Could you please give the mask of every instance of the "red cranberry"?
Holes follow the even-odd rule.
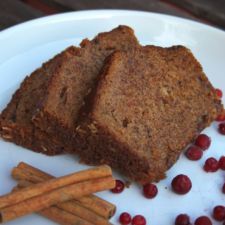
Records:
[[[116,185],[112,190],[111,188],[111,192],[116,193],[121,193],[124,189],[125,185],[124,184],[121,180],[116,180]]]
[[[125,212],[124,212],[120,215],[119,220],[122,225],[128,225],[131,221],[131,217],[129,213]]]
[[[225,135],[225,123],[221,123],[220,125],[219,123],[218,129],[219,133],[223,135]]]
[[[203,150],[204,150],[208,149],[211,143],[211,138],[205,134],[200,134],[197,138],[195,142],[195,145],[199,147]]]
[[[157,195],[158,191],[157,186],[155,184],[147,183],[149,184],[145,184],[143,187],[143,193],[146,198],[150,198],[150,199],[155,197]]]
[[[195,225],[212,225],[212,223],[210,219],[206,216],[202,216],[198,218],[195,220]]]
[[[175,225],[191,225],[189,216],[186,214],[181,214],[177,216],[175,221]]]
[[[146,225],[146,221],[145,217],[144,217],[141,215],[137,215],[133,217],[132,221],[132,225]]]
[[[224,114],[218,115],[216,119],[216,121],[220,122],[225,121],[225,112]]]
[[[212,157],[208,158],[205,162],[204,166],[204,170],[207,172],[215,172],[219,169],[219,165],[217,160],[215,158]]]
[[[225,156],[221,156],[219,160],[219,167],[220,169],[225,170]]]
[[[225,183],[224,182],[222,189],[222,191],[225,195]]]
[[[225,220],[225,207],[220,205],[215,207],[214,207],[213,211],[213,215],[214,219],[218,221],[222,221]]]
[[[194,146],[190,146],[187,150],[185,154],[187,158],[194,161],[198,160],[202,157],[203,153],[203,152],[199,147],[192,145]]]
[[[188,176],[181,174],[177,176],[172,180],[172,189],[173,189],[175,193],[180,194],[185,194],[189,192],[192,187],[192,183]]]
[[[215,89],[215,91],[218,97],[221,98],[222,98],[223,94],[222,90],[218,89]]]

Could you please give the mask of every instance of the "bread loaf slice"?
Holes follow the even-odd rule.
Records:
[[[10,102],[0,115],[0,134],[2,138],[32,150],[50,155],[60,154],[65,150],[65,142],[69,148],[74,149],[72,143],[74,131],[73,127],[80,107],[83,103],[85,96],[95,83],[96,78],[106,56],[107,56],[115,50],[125,50],[136,47],[138,43],[132,29],[126,26],[120,26],[109,32],[101,33],[91,41],[85,39],[81,44],[81,48],[70,47],[46,63],[40,68],[35,71],[23,81],[19,88],[13,96]]]
[[[81,48],[77,49],[76,53],[76,57],[72,57],[67,60],[61,61],[55,70],[47,87],[46,96],[45,94],[44,99],[38,107],[33,117],[33,121],[36,127],[46,132],[50,137],[54,137],[60,142],[65,144],[65,148],[67,151],[74,150],[73,140],[75,135],[75,129],[80,109],[84,103],[84,99],[95,85],[98,80],[98,76],[106,57],[116,50],[128,50],[135,48],[139,45],[132,29],[126,26],[119,26],[111,31],[99,34],[91,41],[85,39],[81,44]]]
[[[164,48],[152,46],[146,46],[138,49],[125,52],[115,52],[109,58],[106,64],[95,92],[91,94],[89,99],[86,104],[89,105],[89,110],[83,112],[84,116],[83,121],[77,129],[79,144],[77,145],[86,150],[80,153],[82,161],[91,164],[100,164],[105,163],[117,169],[130,178],[142,183],[157,181],[165,177],[165,173],[177,160],[182,150],[206,127],[213,121],[222,110],[222,105],[215,92],[213,87],[204,73],[201,66],[189,49],[181,46],[176,46],[168,48]]]
[[[0,116],[0,134],[3,139],[10,141],[22,146],[33,150],[37,152],[41,152],[49,155],[53,155],[62,153],[63,148],[62,143],[57,142],[57,140],[53,137],[48,136],[45,132],[39,129],[35,128],[32,122],[32,118],[34,113],[43,100],[46,94],[46,90],[49,83],[50,78],[54,72],[58,67],[61,61],[67,61],[71,57],[75,56],[76,48],[74,47],[70,47],[64,51],[56,56],[52,59],[42,65],[42,67],[36,70],[22,82],[19,88],[15,93],[7,106],[2,112]]]

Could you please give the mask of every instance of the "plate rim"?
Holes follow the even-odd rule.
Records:
[[[58,13],[53,15],[49,15],[29,20],[12,26],[4,29],[0,31],[0,38],[4,38],[3,37],[8,35],[13,32],[18,32],[18,30],[22,28],[22,27],[27,28],[31,27],[37,24],[46,23],[56,23],[60,21],[62,21],[90,19],[94,17],[97,18],[105,18],[121,16],[131,16],[129,15],[138,16],[148,16],[167,18],[171,20],[175,20],[176,19],[180,21],[182,21],[186,23],[192,24],[197,27],[206,29],[210,31],[219,33],[221,35],[225,35],[225,31],[221,29],[208,24],[202,23],[198,21],[194,21],[194,20],[177,16],[161,13],[145,11],[138,10],[120,9],[95,9],[93,10],[82,10],[62,13]]]

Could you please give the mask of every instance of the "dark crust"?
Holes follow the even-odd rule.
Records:
[[[60,61],[64,59],[67,55],[73,55],[75,47],[69,47],[64,51],[42,65],[42,67],[36,70],[29,76],[27,76],[21,84],[19,88],[13,95],[11,100],[6,107],[2,112],[0,116],[0,135],[3,139],[33,150],[34,151],[43,153],[47,155],[55,155],[63,153],[64,148],[61,144],[56,141],[54,137],[49,136],[43,131],[35,127],[31,120],[33,115],[32,113],[35,109],[35,105],[30,104],[23,100],[26,96],[36,84],[35,79],[43,79],[41,87],[36,88],[43,94],[39,98],[35,104],[40,105],[45,93],[46,87],[48,84],[49,80],[46,73],[50,72],[49,69],[57,66]],[[27,113],[23,115],[27,117],[25,119],[17,116],[21,114],[20,109],[25,108],[31,110]],[[46,78],[42,77],[46,75]],[[43,76],[40,78],[38,77]]]
[[[0,133],[2,138],[6,141],[12,142],[16,144],[17,145],[30,149],[36,152],[41,153],[52,156],[52,155],[56,155],[61,154],[64,150],[63,146],[60,146],[60,144],[56,143],[53,139],[47,138],[46,133],[38,129],[34,129],[34,127],[22,126],[19,124],[14,123],[10,121],[8,121],[2,120],[0,124],[1,128]]]
[[[154,171],[150,171],[149,168],[148,161],[144,157],[140,157],[138,154],[133,151],[130,151],[129,147],[125,143],[121,143],[113,134],[108,133],[106,129],[95,124],[93,121],[89,123],[85,122],[78,127],[76,139],[80,141],[79,145],[78,152],[81,162],[91,165],[98,165],[107,164],[120,172],[124,175],[131,180],[144,184],[150,181],[154,181],[156,182],[164,178],[165,178],[165,174],[160,172]],[[92,131],[94,126],[94,132]]]
[[[100,164],[105,163],[117,169],[132,180],[138,181],[143,184],[149,182],[156,182],[165,177],[165,173],[177,160],[182,150],[193,141],[200,132],[205,128],[222,112],[223,108],[220,100],[216,95],[213,87],[204,74],[200,76],[203,82],[208,86],[211,91],[211,97],[216,110],[206,117],[197,124],[197,128],[188,139],[179,144],[179,148],[175,149],[170,149],[171,153],[167,155],[165,165],[158,167],[158,160],[155,159],[154,163],[150,163],[148,158],[141,155],[133,149],[129,147],[127,143],[121,142],[120,138],[109,131],[107,124],[103,124],[99,118],[96,118],[94,113],[96,105],[98,105],[98,98],[102,91],[106,77],[111,73],[112,65],[117,63],[122,59],[118,58],[121,53],[116,52],[109,56],[103,69],[97,88],[94,89],[86,99],[85,105],[89,106],[82,109],[80,121],[82,121],[77,128],[77,136],[76,140],[79,142],[78,146],[84,150],[79,153],[82,161],[89,164],[99,165]],[[198,62],[190,52],[190,51],[182,46],[175,46],[167,49],[169,51],[183,50],[193,57],[193,62],[198,68],[201,72],[203,70]],[[163,54],[164,48],[149,46],[149,48],[157,48],[157,51],[162,51],[162,56]]]

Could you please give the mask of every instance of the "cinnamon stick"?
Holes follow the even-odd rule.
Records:
[[[54,206],[51,207],[43,210],[39,212],[38,213],[43,216],[59,224],[64,225],[93,225],[93,223],[91,223],[70,213],[69,213]]]
[[[78,198],[89,194],[113,188],[115,185],[115,180],[110,176],[107,177],[99,178],[81,182],[63,187],[54,190],[46,193],[23,201],[11,206],[1,209],[0,210],[0,221],[1,223],[9,221],[25,215],[29,214],[33,212],[37,212],[56,204],[63,202],[68,201],[74,198]],[[14,193],[19,193],[19,191]]]
[[[102,217],[90,210],[84,207],[77,202],[70,200],[72,201],[69,201],[57,204],[57,208],[61,209],[63,212],[63,216],[68,214],[65,214],[64,211],[70,214],[76,215],[75,216],[79,219],[75,220],[73,217],[73,221],[79,221],[82,219],[85,221],[91,222],[92,225],[110,225],[111,223],[106,219]],[[22,188],[32,185],[32,183],[28,181],[20,180],[17,187]],[[52,209],[51,208],[46,209],[46,215],[50,215],[49,214],[54,218],[52,219],[51,217],[50,219],[54,220],[55,215],[57,220],[58,216],[51,213],[51,210],[48,214],[48,209]]]
[[[73,201],[74,204],[80,204],[80,206],[84,207],[92,211],[102,217],[108,219],[112,217],[115,213],[116,209],[115,205],[112,204],[94,195],[90,195],[74,200]],[[30,165],[23,162],[20,162],[17,167],[13,169],[12,174],[13,178],[14,178],[18,180],[26,180],[35,183],[41,182],[54,178],[54,177],[38,169],[33,167]]]
[[[2,208],[6,207],[12,203],[13,202],[14,204],[39,195],[58,188],[64,187],[64,186],[84,181],[91,179],[99,178],[109,176],[113,175],[112,174],[111,168],[107,166],[101,166],[93,168],[87,170],[81,171],[57,178],[53,178],[50,180],[43,182],[39,184],[36,184],[21,190],[17,192],[10,193],[0,197],[0,208]]]

